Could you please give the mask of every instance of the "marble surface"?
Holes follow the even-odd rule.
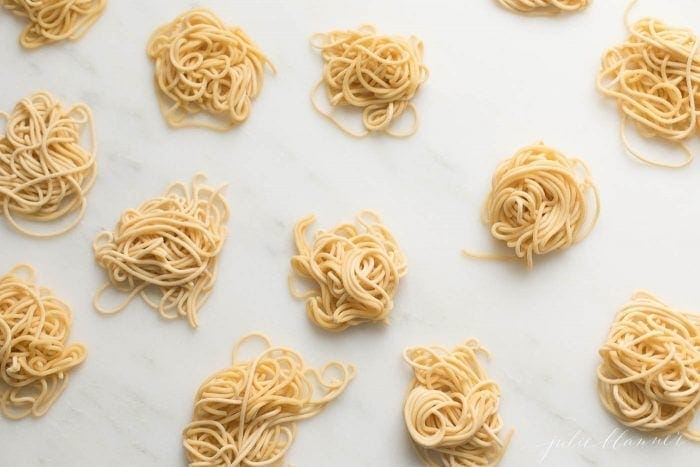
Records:
[[[487,369],[502,388],[502,414],[506,427],[517,430],[502,466],[626,466],[691,465],[700,448],[683,442],[649,448],[636,433],[626,432],[601,409],[595,389],[596,354],[615,312],[636,288],[647,288],[680,308],[700,310],[700,290],[697,286],[700,162],[678,172],[646,167],[626,156],[619,141],[616,106],[596,93],[594,79],[602,50],[626,37],[622,19],[624,0],[596,1],[586,13],[560,18],[525,18],[503,11],[490,1],[358,0],[354,2],[257,0],[165,1],[112,0],[104,14],[83,40],[26,53],[15,43],[23,23],[1,12],[0,109],[10,109],[19,98],[39,89],[49,90],[66,102],[86,101],[94,110],[99,140],[99,179],[89,196],[87,214],[78,228],[57,240],[37,241],[13,232],[0,218],[0,270],[25,260],[37,266],[40,280],[75,307],[73,338],[89,345],[89,359],[72,375],[68,389],[43,419],[0,423],[0,466],[158,466],[185,465],[179,432],[190,418],[194,393],[204,377],[227,365],[233,341],[251,330],[265,331],[278,343],[296,348],[314,365],[333,357],[356,363],[359,374],[346,393],[316,417],[300,424],[298,437],[286,459],[299,466],[418,466],[402,422],[402,398],[411,374],[400,353],[406,346],[436,343],[451,346],[473,335],[493,352]],[[184,321],[167,323],[138,301],[113,318],[100,316],[91,308],[92,295],[105,278],[91,256],[91,241],[99,230],[112,227],[122,211],[160,193],[170,180],[187,180],[197,171],[209,172],[212,183],[226,183],[233,216],[215,290],[200,315],[201,327],[193,332]],[[152,66],[144,52],[151,30],[191,6],[209,6],[228,22],[242,25],[278,67],[278,76],[269,76],[247,123],[227,133],[169,129],[160,115],[152,87]],[[322,227],[350,218],[364,207],[380,212],[409,257],[409,274],[401,284],[390,326],[366,326],[331,335],[315,329],[305,317],[302,303],[291,299],[286,286],[294,222],[307,213],[316,212]],[[497,161],[539,139],[589,163],[604,202],[600,223],[586,241],[565,253],[538,260],[532,273],[519,264],[467,260],[459,254],[461,247],[499,252],[478,218]],[[419,133],[406,141],[377,136],[354,141],[311,110],[307,94],[319,76],[321,62],[306,40],[314,31],[355,26],[374,21],[383,31],[423,37],[431,76],[416,98],[422,121]],[[633,14],[663,16],[668,22],[700,28],[695,0],[642,0]],[[660,157],[675,157],[668,147],[645,142],[645,149]]]

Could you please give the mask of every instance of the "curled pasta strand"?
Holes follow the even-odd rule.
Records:
[[[83,217],[87,206],[86,195],[93,185],[97,174],[96,161],[97,144],[92,113],[86,105],[79,103],[68,109],[46,92],[38,92],[21,100],[10,114],[0,113],[6,121],[4,134],[0,135],[0,202],[4,216],[17,231],[33,237],[44,238],[57,236],[65,233],[77,226]],[[19,224],[17,217],[33,222],[45,223],[60,220],[72,214],[72,219],[63,227],[51,232],[38,232]],[[80,140],[83,127],[87,128],[90,140],[90,148],[85,148]]]
[[[198,312],[212,291],[217,275],[217,259],[226,237],[229,212],[228,204],[222,194],[223,187],[214,188],[205,184],[206,178],[201,174],[197,174],[189,185],[174,183],[170,185],[162,196],[144,202],[138,208],[124,211],[114,232],[103,231],[94,239],[93,246],[96,261],[108,273],[108,282],[97,291],[94,300],[94,307],[101,313],[112,314],[123,310],[136,295],[140,295],[146,304],[157,311],[165,320],[185,317],[193,328],[198,327]],[[125,300],[114,308],[108,309],[99,304],[101,296],[110,287],[128,294]],[[154,291],[158,293],[156,298],[148,294]]]
[[[199,389],[196,395],[192,420],[183,431],[183,446],[190,466],[204,466],[258,467],[283,465],[284,456],[296,437],[297,422],[315,416],[343,392],[356,373],[353,366],[334,361],[328,363],[320,369],[308,367],[299,353],[289,348],[273,346],[270,339],[262,333],[252,333],[242,337],[234,346],[232,353],[232,365],[208,378]],[[266,346],[256,357],[241,358],[241,348],[255,341],[260,341]],[[340,373],[337,379],[326,375],[332,369]]]
[[[569,13],[579,11],[585,9],[591,2],[591,0],[498,0],[501,5],[507,9],[516,12],[530,14],[553,15],[564,13]]]
[[[475,258],[505,260],[524,260],[529,270],[533,267],[535,256],[566,249],[587,237],[596,225],[600,214],[600,200],[598,190],[585,163],[578,159],[569,158],[541,142],[520,150],[512,157],[501,162],[492,179],[492,189],[485,202],[482,211],[482,221],[489,226],[493,237],[506,243],[507,247],[515,249],[513,255],[484,254],[463,250],[464,255]],[[587,196],[588,192],[592,193],[594,206],[590,217]]]
[[[417,131],[419,124],[418,112],[411,100],[428,77],[428,71],[423,62],[423,43],[415,37],[386,36],[378,34],[374,26],[364,25],[355,30],[335,31],[314,34],[310,40],[312,47],[320,50],[324,63],[323,76],[311,90],[311,103],[315,110],[347,134],[357,138],[362,138],[374,132],[383,132],[391,136],[402,138],[410,136]],[[331,107],[348,106],[362,109],[363,131],[354,131],[342,123],[331,113],[320,106],[316,97],[320,87],[324,87]],[[413,120],[411,127],[403,132],[392,131],[392,126],[407,110],[411,112]]]
[[[39,417],[47,412],[67,386],[69,371],[83,362],[87,353],[86,347],[79,343],[67,344],[72,323],[72,312],[69,306],[54,296],[50,290],[36,285],[34,268],[27,264],[19,264],[0,278],[0,410],[8,419],[20,419],[30,416]]]
[[[497,384],[490,379],[478,360],[478,354],[489,355],[487,350],[475,339],[471,339],[451,350],[441,346],[417,347],[409,348],[404,351],[404,359],[413,368],[414,376],[404,400],[404,419],[416,452],[425,465],[432,467],[471,466],[496,466],[503,456],[512,437],[512,431],[502,440],[498,437],[503,425],[499,412],[500,390]]]
[[[597,87],[603,94],[616,100],[621,115],[620,136],[626,151],[635,158],[649,165],[668,168],[683,168],[693,161],[694,155],[684,142],[696,135],[700,126],[699,114],[700,90],[700,43],[695,33],[690,29],[673,27],[653,18],[644,18],[635,22],[630,19],[631,10],[638,3],[634,0],[629,3],[625,13],[625,23],[630,34],[625,42],[609,49],[604,53],[597,81]],[[629,141],[625,130],[627,121],[632,122],[641,136],[649,138],[658,137],[677,145],[685,156],[683,161],[676,163],[653,160],[634,148]]]
[[[188,11],[156,30],[150,39],[147,52],[149,56],[155,63],[155,84],[161,110],[168,124],[174,127],[202,127],[224,132],[248,119],[253,98],[259,94],[263,84],[265,66],[274,74],[275,68],[257,45],[238,27],[225,25],[214,13],[206,9],[194,9]],[[201,119],[190,118],[204,111],[223,121],[213,124]]]
[[[606,410],[623,424],[641,431],[665,434],[680,432],[689,439],[700,442],[700,434],[689,426],[700,403],[700,316],[671,308],[649,292],[637,291],[617,314],[606,341],[599,351],[601,362],[597,370],[599,398]]]
[[[407,272],[406,259],[389,229],[382,224],[379,216],[371,211],[364,211],[357,216],[358,224],[343,223],[328,231],[322,230],[316,233],[310,245],[306,239],[306,231],[316,218],[312,215],[301,219],[295,226],[294,237],[298,253],[291,260],[292,273],[288,282],[291,294],[296,298],[305,299],[307,314],[313,323],[329,331],[341,331],[349,327],[367,322],[386,322],[393,307],[393,298],[398,289],[400,280]],[[294,285],[294,278],[309,279],[316,287],[306,292],[299,292]]]
[[[16,15],[27,19],[28,23],[22,32],[20,38],[20,44],[27,49],[33,49],[48,44],[67,39],[76,40],[83,36],[94,22],[99,18],[106,6],[107,0],[0,0],[0,6],[4,7]]]

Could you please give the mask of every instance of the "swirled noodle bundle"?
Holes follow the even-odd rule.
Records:
[[[664,434],[681,433],[691,440],[700,441],[700,432],[689,427],[700,402],[700,316],[675,310],[647,292],[637,291],[626,305],[618,312],[606,342],[599,351],[602,361],[598,369],[598,392],[604,407],[624,425],[643,431]]]
[[[0,4],[18,16],[27,18],[28,22],[20,37],[20,42],[23,47],[30,49],[67,39],[76,40],[83,36],[89,28],[100,16],[106,5],[106,0],[0,0]]]
[[[700,58],[697,35],[690,29],[672,27],[654,18],[644,18],[633,24],[626,20],[630,35],[625,42],[607,50],[603,56],[597,82],[599,90],[606,95],[615,99],[622,115],[620,131],[625,148],[631,155],[648,164],[665,167],[683,167],[692,161],[693,155],[684,142],[696,135],[699,128],[698,118],[700,102]],[[658,137],[678,144],[686,157],[681,163],[660,162],[649,159],[631,146],[626,136],[625,127],[628,120],[632,121],[641,135],[650,138]]]
[[[37,237],[47,237],[63,234],[77,225],[83,217],[86,207],[86,194],[92,186],[96,176],[96,144],[94,126],[90,109],[85,104],[76,104],[68,109],[46,92],[39,92],[21,100],[10,114],[0,112],[0,116],[6,120],[5,132],[0,137],[0,202],[5,218],[20,232]],[[35,232],[18,224],[14,217],[20,217],[29,221],[44,223],[62,219],[69,214],[74,214],[73,220],[66,226],[53,233]],[[89,130],[91,142],[89,149],[82,144],[81,134],[85,126]]]
[[[148,56],[155,61],[155,82],[162,112],[167,122],[174,127],[196,126],[225,131],[246,120],[249,116],[252,101],[259,93],[263,84],[265,65],[274,72],[274,67],[256,44],[251,41],[241,28],[226,25],[211,11],[204,9],[195,9],[186,12],[155,31],[148,44]],[[188,118],[203,111],[224,122],[212,123],[199,119]]]
[[[223,187],[216,188],[205,185],[203,175],[197,174],[189,186],[182,183],[172,183],[162,196],[146,201],[137,208],[123,212],[114,232],[103,231],[96,238],[93,245],[96,262],[107,271],[109,280],[95,295],[94,306],[100,313],[111,314],[123,310],[135,296],[140,294],[146,303],[167,319],[186,317],[192,327],[198,327],[198,311],[212,291],[217,273],[217,258],[227,235],[228,205],[222,194]],[[124,302],[112,309],[103,308],[99,302],[103,293],[110,287],[128,294]],[[154,288],[157,294],[152,296]]]
[[[589,4],[590,0],[498,0],[502,6],[512,11],[523,13],[548,14],[556,14],[564,12],[573,12],[585,9]]]
[[[478,354],[490,355],[478,342],[472,338],[451,351],[441,346],[419,347],[406,349],[403,356],[415,372],[404,403],[404,414],[405,422],[417,453],[426,466],[433,467],[457,467],[496,466],[505,453],[511,434],[504,441],[498,437],[503,425],[499,412],[500,390],[497,384],[488,377],[478,360]]]
[[[482,221],[490,227],[491,234],[496,239],[504,242],[515,251],[515,259],[524,259],[529,270],[533,267],[534,256],[565,249],[585,238],[596,224],[599,213],[599,202],[598,193],[587,167],[581,160],[569,158],[541,143],[520,150],[512,157],[501,163],[493,176],[492,189],[486,200],[482,213]],[[589,189],[593,193],[595,200],[593,219],[586,226],[588,215],[588,201],[586,196]],[[514,257],[483,254],[464,251],[467,256],[490,259],[510,259]]]
[[[308,367],[301,356],[293,350],[285,347],[274,347],[266,336],[259,334],[251,334],[242,338],[234,347],[231,366],[209,377],[198,390],[192,420],[183,431],[183,441],[189,465],[193,467],[259,467],[284,465],[284,456],[296,437],[296,422],[316,415],[343,392],[355,373],[355,367],[335,361],[329,362],[319,370]],[[246,359],[239,356],[240,346],[254,339],[261,340],[265,345],[264,351],[254,358]],[[332,379],[332,373],[336,373],[338,377]]]
[[[363,137],[372,132],[383,132],[393,136],[401,137],[413,135],[418,127],[418,112],[411,100],[428,77],[428,71],[423,62],[423,43],[414,36],[407,37],[379,35],[372,25],[364,25],[356,30],[343,30],[315,34],[311,40],[312,46],[320,50],[324,62],[323,77],[312,90],[312,104],[319,113],[329,119],[344,132],[356,137]],[[362,109],[364,131],[356,132],[347,128],[333,116],[318,105],[315,97],[319,87],[325,84],[330,106],[350,106]],[[414,122],[412,128],[403,134],[391,130],[392,125],[407,110],[412,111]]]
[[[72,321],[72,311],[68,305],[54,296],[50,289],[35,285],[35,270],[30,265],[22,264],[15,267],[0,279],[0,410],[9,419],[19,419],[30,416],[40,417],[47,412],[66,387],[68,382],[68,372],[85,360],[87,351],[85,345],[77,343],[68,344]]]
[[[298,252],[291,260],[292,270],[298,277],[311,280],[317,288],[304,293],[297,292],[291,284],[294,276],[290,276],[290,289],[294,297],[306,299],[307,316],[317,325],[329,331],[340,331],[352,326],[367,322],[386,322],[393,307],[393,298],[398,289],[400,278],[407,274],[406,259],[388,228],[384,226],[376,212],[364,211],[357,216],[358,225],[343,223],[329,230],[321,230],[317,232],[311,245],[306,240],[306,231],[316,218],[312,214],[297,222],[294,233],[295,241]]]

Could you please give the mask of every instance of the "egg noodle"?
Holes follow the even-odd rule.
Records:
[[[25,234],[36,237],[48,237],[60,235],[74,228],[82,219],[86,209],[86,195],[93,185],[96,175],[96,145],[95,130],[91,111],[84,103],[66,107],[46,92],[38,92],[21,100],[10,114],[0,112],[0,116],[6,120],[5,133],[0,135],[0,204],[4,215],[14,228]],[[67,225],[52,232],[40,232],[21,226],[15,217],[38,223],[47,223],[63,219],[72,214],[73,218]],[[86,147],[82,142],[81,134],[85,128],[89,131],[90,146]]]
[[[72,321],[72,310],[66,303],[54,296],[48,288],[35,285],[35,269],[24,263],[16,266],[0,278],[0,410],[8,419],[20,419],[30,416],[39,417],[47,412],[68,385],[68,372],[85,360],[87,352],[85,345],[77,343],[68,344]]]
[[[214,374],[203,383],[197,392],[192,420],[183,431],[183,442],[190,467],[257,467],[286,465],[283,458],[296,437],[297,422],[316,415],[341,394],[355,374],[354,366],[335,361],[329,362],[320,369],[309,368],[299,353],[289,348],[273,346],[268,336],[253,332],[241,338],[234,346],[231,366]],[[265,349],[254,358],[245,358],[240,355],[241,347],[254,340],[261,341]]]
[[[217,259],[227,235],[228,205],[222,194],[223,186],[216,188],[204,184],[205,176],[197,173],[189,186],[179,182],[171,184],[163,194],[123,213],[114,231],[103,231],[96,237],[93,246],[96,261],[107,272],[109,280],[97,292],[94,299],[94,307],[103,314],[112,314],[123,310],[136,295],[140,295],[146,303],[167,319],[187,318],[192,327],[198,327],[198,312],[212,291],[217,275]],[[126,300],[111,309],[100,305],[100,298],[109,287],[128,294]]]
[[[300,278],[311,280],[315,287],[304,293],[297,292],[293,286],[294,275],[290,276],[289,286],[293,296],[306,300],[307,315],[317,325],[329,331],[340,331],[352,326],[367,322],[386,322],[393,307],[393,298],[398,289],[400,278],[407,274],[406,259],[388,228],[383,225],[379,216],[372,211],[363,211],[357,217],[357,224],[343,223],[329,230],[319,230],[310,245],[306,239],[306,231],[316,218],[312,215],[302,218],[295,227],[294,237],[298,253],[291,260],[293,274]]]
[[[598,393],[603,406],[624,425],[643,431],[665,434],[681,433],[691,440],[700,441],[700,432],[689,427],[700,402],[700,316],[673,309],[648,292],[638,290],[618,313],[605,343],[599,351],[602,361],[598,369]]]
[[[420,87],[428,78],[428,70],[423,63],[423,43],[414,36],[407,37],[379,35],[373,25],[364,25],[355,30],[338,30],[312,35],[311,45],[319,50],[324,61],[323,76],[312,90],[311,99],[314,108],[347,134],[356,137],[365,137],[371,132],[382,132],[397,137],[406,137],[416,132],[419,124],[417,109],[411,101]],[[331,106],[348,106],[361,109],[364,128],[361,132],[351,130],[317,103],[316,95],[320,86],[324,86]],[[413,116],[413,126],[406,132],[392,131],[392,124],[402,116],[409,109]]]

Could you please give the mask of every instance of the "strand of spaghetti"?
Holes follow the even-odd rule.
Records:
[[[315,235],[311,245],[306,240],[306,231],[316,218],[312,214],[302,219],[295,225],[294,238],[298,253],[291,258],[292,275],[287,279],[291,294],[296,298],[305,299],[307,315],[313,323],[329,331],[342,331],[351,326],[369,322],[386,322],[393,307],[393,298],[398,289],[400,280],[407,272],[406,260],[393,235],[382,223],[378,215],[371,211],[364,211],[357,215],[357,224],[343,223],[328,231],[320,230]],[[314,288],[306,292],[298,292],[294,286],[294,277],[308,279],[314,283]]]
[[[128,210],[122,214],[114,232],[103,231],[94,239],[93,246],[96,262],[108,272],[108,282],[97,291],[93,303],[97,311],[106,314],[112,314],[123,310],[137,294],[164,318],[171,319],[186,317],[192,327],[198,327],[198,312],[212,291],[217,275],[218,257],[226,237],[229,211],[228,204],[222,194],[223,186],[214,188],[205,184],[205,176],[197,173],[189,186],[177,182],[170,185],[162,196],[144,202],[136,209]],[[124,301],[111,309],[100,306],[100,298],[109,287],[128,294]],[[149,297],[149,291],[158,290],[158,298]]]
[[[323,76],[312,89],[310,97],[314,109],[346,133],[357,138],[362,138],[373,132],[382,132],[398,138],[409,137],[417,131],[419,124],[418,112],[411,100],[428,77],[428,71],[423,62],[423,46],[421,41],[414,37],[386,36],[378,34],[373,25],[362,25],[358,29],[314,34],[310,40],[312,47],[320,50],[324,63]],[[351,129],[342,123],[330,112],[321,107],[316,98],[318,91],[324,84],[331,107],[348,106],[362,109],[364,130],[359,132]],[[407,131],[401,132],[392,130],[393,125],[408,109],[413,117],[413,124]]]
[[[254,44],[241,28],[227,25],[211,11],[201,8],[187,11],[156,30],[149,41],[147,53],[155,63],[155,85],[161,111],[169,125],[173,127],[201,127],[224,132],[248,119],[253,99],[259,94],[263,84],[265,67],[275,74],[275,68],[258,46]],[[212,123],[188,117],[205,112],[224,122]]]
[[[684,142],[695,135],[700,127],[698,104],[700,97],[700,58],[698,37],[689,29],[671,27],[653,18],[644,18],[634,23],[630,20],[631,12],[637,1],[631,0],[624,12],[624,21],[629,33],[627,41],[605,52],[597,79],[597,87],[604,94],[615,99],[622,115],[620,129],[621,140],[627,152],[637,159],[649,165],[668,168],[682,168],[689,164],[694,156]],[[625,131],[627,119],[632,121],[642,136],[650,138],[657,137],[678,145],[686,158],[680,163],[657,161],[645,156],[631,145]]]
[[[38,92],[18,102],[11,114],[1,112],[0,116],[5,119],[5,133],[0,136],[0,202],[4,216],[16,230],[30,236],[44,238],[61,235],[76,227],[82,219],[86,209],[86,194],[92,188],[97,174],[96,161],[97,144],[94,123],[90,109],[83,103],[66,108],[46,92]],[[31,221],[43,223],[54,221],[74,213],[73,219],[60,229],[50,232],[37,232],[19,224],[15,216]],[[83,124],[87,127],[90,140],[89,150],[81,145],[81,132]]]
[[[502,6],[511,11],[519,13],[549,15],[555,15],[564,12],[570,13],[585,9],[589,4],[591,0],[498,0]]]
[[[192,420],[183,431],[183,442],[189,466],[210,466],[257,467],[282,465],[284,456],[296,437],[296,422],[316,415],[341,394],[355,375],[355,367],[335,361],[330,362],[318,369],[308,367],[301,356],[297,352],[285,347],[274,347],[267,336],[259,333],[252,333],[242,337],[233,347],[231,366],[214,374],[203,383],[196,394]],[[241,358],[241,348],[255,340],[263,342],[264,349],[252,358]],[[332,369],[339,373],[336,378],[327,378],[326,374]],[[320,389],[321,395],[316,395]]]
[[[689,427],[700,404],[700,315],[683,312],[672,308],[648,292],[636,291],[629,302],[618,312],[605,343],[599,350],[601,361],[597,372],[599,397],[606,410],[623,424],[641,431],[668,434],[679,432],[689,439],[700,442],[700,432]]]
[[[72,312],[69,306],[54,296],[50,290],[35,284],[35,270],[29,264],[19,264],[0,278],[0,410],[7,418],[16,420],[30,416],[38,417],[45,414],[67,386],[69,371],[84,361],[87,351],[84,345],[79,343],[67,344],[72,323]]]
[[[34,0],[0,0],[0,6],[4,7],[19,17],[27,18],[28,23],[20,35],[20,44],[27,49],[31,49],[66,39],[75,40],[80,39],[101,15],[106,6],[107,0],[44,0],[40,1]]]
[[[585,163],[579,159],[569,158],[541,142],[521,149],[513,156],[500,164],[493,176],[492,187],[482,210],[482,222],[489,226],[492,236],[514,250],[513,255],[505,255],[474,252],[462,249],[462,255],[479,259],[502,260],[524,259],[529,270],[533,267],[535,255],[543,255],[554,251],[566,249],[586,238],[597,224],[600,213],[600,197],[589,170]],[[593,215],[589,217],[587,194],[590,190],[594,204]],[[582,177],[577,174],[578,168],[583,172]]]

